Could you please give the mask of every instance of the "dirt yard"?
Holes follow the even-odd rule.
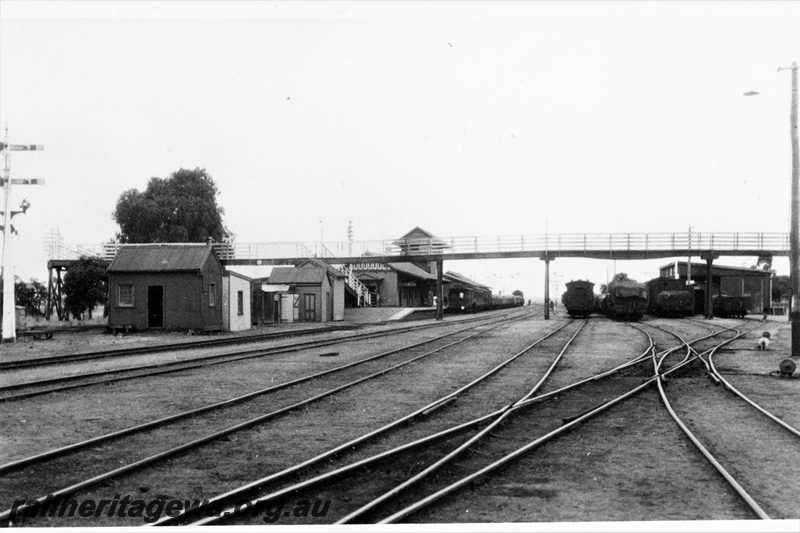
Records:
[[[746,520],[754,517],[680,432],[651,387],[629,402],[613,408],[452,498],[418,513],[406,521],[415,523],[602,522],[607,521]],[[208,444],[195,454],[171,459],[158,467],[79,492],[75,498],[99,500],[123,493],[140,498],[206,498],[311,456],[406,413],[456,388],[566,320],[562,316],[549,321],[533,318],[447,353],[373,381],[269,423]],[[337,357],[320,357],[321,351],[239,363],[213,372],[197,371],[139,382],[135,380],[0,404],[5,430],[2,462],[264,387],[265,383],[289,380],[325,365],[336,365],[423,339],[429,333],[390,337],[336,349]],[[756,427],[747,418],[761,416],[727,396],[696,370],[670,382],[670,400],[687,413],[687,418],[753,490],[754,496],[770,498],[769,510],[775,518],[798,519],[800,514],[791,499],[800,491],[800,482],[790,469],[737,468],[739,450],[721,444],[740,440]],[[0,480],[1,507],[8,508],[14,500],[70,484],[82,474],[94,475],[215,427],[225,427],[295,399],[292,391],[210,417],[154,431],[142,437],[115,441],[87,453],[58,460],[51,465],[9,473]],[[792,425],[800,428],[800,412],[796,409],[800,380],[775,377],[779,362],[789,355],[789,324],[771,320],[718,354],[715,362],[734,386]],[[531,386],[548,364],[544,354],[511,365],[491,381],[443,409],[424,424],[416,424],[389,436],[379,445],[366,447],[328,463],[330,468],[349,463],[395,441],[402,442],[495,409]],[[641,333],[623,324],[593,317],[568,353],[544,391],[551,390],[634,357],[646,346]],[[184,334],[138,335],[118,337],[93,331],[58,335],[50,341],[23,340],[2,346],[2,358],[36,357],[119,346],[186,341]],[[593,386],[562,402],[548,402],[524,412],[510,429],[509,446],[519,445],[560,424],[562,418],[608,399],[609,387]],[[364,494],[347,492],[348,505],[335,490],[308,492],[309,499],[331,499],[329,518],[296,523],[327,523],[367,496],[368,484],[349,480],[347,490],[363,486]],[[35,521],[21,525],[141,525],[141,519],[100,518]],[[747,462],[772,462],[780,445],[755,441]],[[397,460],[395,474],[423,468],[424,454]],[[623,375],[616,382],[629,388],[641,383],[645,372]],[[772,334],[769,352],[754,350],[762,329]],[[446,474],[427,488],[431,490],[446,483]],[[738,321],[716,319],[713,327]],[[365,480],[380,473],[367,470]]]

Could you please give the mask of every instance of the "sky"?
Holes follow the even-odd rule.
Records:
[[[119,229],[111,216],[120,195],[128,189],[144,190],[150,177],[167,177],[179,168],[205,168],[217,184],[225,222],[238,243],[346,241],[349,220],[356,241],[396,239],[417,226],[441,237],[593,232],[789,232],[791,153],[789,129],[791,74],[776,70],[800,59],[800,1],[532,2],[189,2],[29,2],[2,0],[0,4],[0,127],[8,126],[10,143],[45,145],[44,152],[11,153],[11,177],[46,179],[46,185],[13,188],[11,206],[27,198],[31,209],[13,220],[20,237],[13,237],[15,273],[24,279],[47,280],[45,242],[55,230],[70,244],[106,243]],[[544,294],[544,265],[539,259],[448,261],[444,266],[507,293],[518,289],[535,298]],[[644,282],[671,260],[617,261],[560,258],[551,263],[551,290],[559,294],[570,279],[589,279],[598,285],[618,271]],[[750,267],[756,258],[727,257],[717,263]],[[778,274],[788,274],[788,259],[775,258]]]

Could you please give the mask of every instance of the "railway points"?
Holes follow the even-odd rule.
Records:
[[[562,453],[600,453],[595,435],[615,436],[624,449],[655,448],[647,459],[637,452],[628,461],[658,464],[658,447],[669,442],[668,454],[678,450],[686,465],[669,458],[670,486],[680,485],[680,475],[716,492],[724,492],[695,455],[687,454],[676,425],[662,420],[666,413],[657,400],[652,353],[681,352],[684,363],[666,374],[666,391],[674,390],[693,379],[699,382],[685,393],[691,396],[695,388],[716,387],[709,378],[708,349],[717,344],[726,343],[712,360],[725,380],[737,379],[752,387],[751,372],[727,374],[722,363],[732,360],[756,364],[752,357],[781,358],[786,346],[785,323],[735,319],[699,320],[645,317],[635,324],[592,315],[560,362],[552,362],[559,349],[553,346],[509,364],[497,358],[534,333],[562,327],[574,332],[581,321],[562,317],[549,321],[531,315],[514,325],[491,331],[477,324],[476,336],[456,352],[434,356],[339,393],[298,411],[287,411],[266,423],[202,440],[201,427],[212,427],[222,414],[199,415],[197,428],[187,432],[184,439],[200,444],[140,471],[116,469],[106,472],[89,467],[86,461],[103,449],[112,463],[120,459],[133,465],[112,441],[66,452],[73,474],[63,473],[61,488],[69,488],[68,479],[83,471],[98,481],[64,492],[81,501],[100,500],[108,490],[145,496],[158,489],[158,496],[209,499],[235,504],[245,499],[274,504],[296,493],[311,501],[331,501],[325,517],[281,517],[281,523],[334,523],[395,487],[405,486],[393,507],[352,517],[353,522],[458,522],[466,519],[456,511],[468,504],[479,521],[494,521],[492,512],[472,495],[480,493],[507,515],[527,521],[565,520],[563,504],[591,486],[580,487],[555,473],[544,483],[531,477],[521,465],[536,464],[551,472],[569,471]],[[353,358],[348,349],[336,348],[339,357],[317,357],[331,349],[309,350],[309,358],[297,351],[266,359],[233,363],[236,376],[200,375],[197,371],[177,372],[152,391],[149,412],[156,414],[158,398],[169,396],[168,389],[196,390],[197,385],[216,382],[230,389],[246,368],[346,363]],[[593,463],[589,473],[611,482],[610,471],[621,477],[604,497],[609,506],[596,514],[603,519],[631,520],[636,511],[618,504],[626,483],[650,487],[645,493],[664,499],[666,493],[639,476],[604,463]],[[704,509],[694,505],[669,509],[688,519],[754,518],[737,500],[727,497]],[[151,428],[138,437],[120,437],[119,447],[164,450],[158,440],[175,440],[168,428]],[[112,395],[87,387],[17,402],[78,403]],[[493,467],[466,484],[478,492],[457,489],[417,508],[418,503],[457,482],[458,475],[467,478],[515,450],[520,451],[495,473]],[[490,358],[496,362],[498,375],[475,384],[469,391],[443,388],[458,370],[465,385]],[[447,475],[413,482],[414,474],[433,466],[457,449],[463,449]],[[271,401],[288,402],[302,390],[314,397],[322,391],[319,378],[287,388]],[[31,465],[0,474],[0,488],[14,492],[22,472],[45,472]],[[552,363],[553,372],[544,389],[528,400],[513,397],[514,391],[529,391]],[[768,329],[772,340],[769,352],[755,352],[747,336],[760,335]],[[337,413],[351,413],[361,405],[371,405],[354,427],[343,426]],[[398,332],[393,336],[363,340],[364,349],[372,350],[392,339],[425,333]],[[139,517],[98,517],[103,524],[130,525],[143,522]],[[264,515],[226,518],[222,523],[263,524]],[[78,518],[57,521],[20,519],[19,524],[78,524]],[[511,416],[474,439],[519,400]],[[531,497],[539,510],[518,506],[522,493]],[[217,517],[186,517],[180,523],[217,522]],[[611,397],[635,390],[629,400],[608,406]],[[136,389],[134,379],[117,392],[122,400]],[[200,479],[220,479],[200,492],[193,488]],[[770,517],[792,517],[780,506],[768,509]],[[41,492],[24,497],[41,498],[53,491],[43,485]],[[360,442],[358,438],[377,431],[381,438]],[[779,381],[763,369],[756,379]],[[232,466],[214,460],[224,450]],[[786,395],[798,381],[782,380]],[[254,458],[261,467],[235,467]],[[761,393],[773,401],[772,409],[786,401]],[[545,439],[520,441],[524,433]],[[604,442],[601,449],[622,461]],[[576,516],[586,511],[586,505],[577,505]],[[672,331],[694,346],[691,350]],[[94,407],[97,416],[109,409]],[[651,436],[639,429],[652,426]],[[52,467],[64,460],[48,459]],[[645,330],[654,338],[646,342]]]

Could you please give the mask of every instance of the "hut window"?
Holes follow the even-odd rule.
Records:
[[[118,306],[123,307],[134,307],[134,293],[133,284],[118,284]]]
[[[214,283],[209,283],[209,292],[208,296],[209,302],[209,307],[215,307],[216,305],[216,284]]]
[[[238,291],[237,294],[237,312],[239,316],[243,316],[244,312],[243,291]]]

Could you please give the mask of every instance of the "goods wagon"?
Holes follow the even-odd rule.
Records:
[[[566,307],[567,311],[570,316],[580,316],[587,317],[594,311],[595,303],[595,298],[593,290],[594,283],[582,280],[577,280],[566,283],[567,290],[562,296],[562,304]]]
[[[646,285],[632,280],[619,281],[608,283],[608,295],[605,301],[606,312],[612,317],[627,320],[639,320],[647,310],[648,294]]]
[[[512,307],[516,307],[524,305],[524,298],[519,296],[511,295],[491,295],[491,308],[494,309],[507,308]]]
[[[713,315],[721,317],[743,317],[747,315],[748,311],[752,304],[750,296],[715,296],[713,302]]]
[[[650,312],[659,316],[671,316],[683,318],[694,314],[694,297],[692,292],[684,290],[678,291],[665,290],[657,293],[655,304],[650,307]]]

